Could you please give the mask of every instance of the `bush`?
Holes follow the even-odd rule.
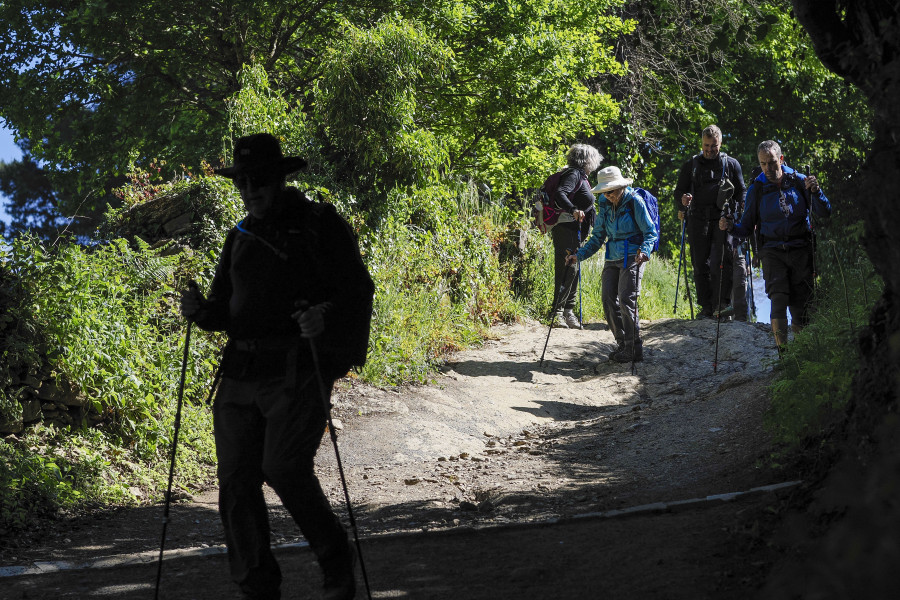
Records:
[[[491,217],[491,211],[473,211],[472,189],[460,184],[454,188],[436,187],[396,193],[391,202],[393,210],[380,224],[378,232],[361,240],[367,263],[376,285],[375,303],[368,361],[363,371],[363,377],[374,382],[424,381],[433,363],[446,352],[470,345],[483,338],[489,324],[514,318],[523,311],[513,299],[509,282],[496,251],[504,242],[506,231],[499,228],[500,219]]]
[[[843,419],[846,407],[851,395],[851,385],[858,368],[860,357],[857,339],[866,322],[876,299],[880,296],[882,284],[877,277],[868,276],[874,271],[868,261],[861,260],[855,273],[844,273],[841,262],[826,270],[827,275],[820,284],[818,300],[811,316],[811,323],[789,343],[780,362],[781,368],[772,388],[772,404],[766,416],[766,423],[777,439],[790,449],[812,438],[819,438],[826,434],[831,426]],[[827,254],[820,254],[821,261],[827,259]]]
[[[121,445],[121,441],[100,429],[86,429],[73,432],[49,426],[38,425],[21,436],[0,439],[0,531],[4,535],[33,526],[36,521],[56,518],[73,509],[96,504],[132,504],[149,499],[160,500],[160,494],[154,491],[167,484],[168,456],[150,462],[139,460]],[[208,441],[199,444],[195,436],[187,435],[178,441],[190,450],[178,454],[175,487],[197,491],[212,481],[212,470],[198,461],[198,456],[211,460],[209,452],[201,449]],[[189,410],[185,412],[187,422],[197,422],[196,410]],[[188,429],[196,432],[199,427],[193,426]]]
[[[58,508],[89,501],[136,498],[129,490],[139,484],[153,497],[167,467],[183,345],[181,321],[177,316],[175,290],[182,285],[185,263],[190,264],[191,255],[164,256],[165,247],[154,250],[139,241],[134,248],[121,239],[88,248],[68,241],[50,247],[26,234],[9,243],[3,265],[15,286],[15,302],[10,313],[16,321],[3,338],[4,352],[8,359],[0,410],[8,417],[20,409],[15,381],[36,363],[70,383],[84,405],[83,419],[66,432],[41,426],[27,433],[29,444],[4,445],[2,500],[4,506],[54,506]],[[210,480],[209,467],[214,464],[210,414],[202,402],[210,384],[217,347],[216,337],[198,335],[191,347],[182,426],[183,449],[178,482]],[[0,528],[20,527],[24,513],[5,510]],[[106,457],[100,460],[93,449],[106,448]],[[143,465],[132,470],[120,468],[124,465]],[[102,466],[109,463],[119,468],[109,470]]]

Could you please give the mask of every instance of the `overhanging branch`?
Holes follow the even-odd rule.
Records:
[[[840,14],[841,8],[836,0],[792,0],[795,16],[807,31],[813,43],[816,52],[823,64],[831,71],[859,85],[861,74],[858,69],[859,62],[854,55],[861,41],[857,39],[858,32],[853,32],[842,19]]]

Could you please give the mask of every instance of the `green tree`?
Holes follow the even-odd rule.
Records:
[[[318,54],[334,34],[340,13],[355,14],[361,5],[375,7],[377,3],[330,0],[266,2],[243,0],[225,3],[112,0],[15,0],[0,2],[0,113],[26,142],[31,156],[44,166],[57,189],[66,188],[58,199],[62,213],[75,212],[69,204],[89,191],[107,191],[119,185],[133,163],[146,165],[153,157],[168,162],[170,175],[183,164],[196,167],[201,159],[219,155],[227,127],[225,100],[240,89],[239,74],[247,64],[260,63],[295,104],[302,104],[305,93],[318,76]],[[102,209],[103,198],[95,204]]]
[[[68,223],[60,219],[55,209],[56,201],[56,194],[45,173],[28,155],[19,160],[8,162],[0,162],[0,193],[10,197],[9,210],[11,221],[8,226],[0,221],[0,234],[12,237],[28,231],[43,239],[50,239],[59,235],[65,228]]]
[[[499,190],[522,183],[526,168],[555,154],[578,133],[599,130],[617,110],[608,95],[587,89],[583,82],[598,73],[621,72],[605,40],[632,26],[606,14],[619,2],[528,0],[486,3],[454,0],[435,3],[343,2],[284,2],[174,3],[157,0],[130,1],[16,0],[0,4],[0,104],[2,111],[59,191],[58,200],[63,213],[75,212],[68,204],[88,191],[116,188],[134,163],[143,167],[154,158],[167,163],[170,175],[183,164],[191,167],[221,151],[221,140],[228,133],[226,101],[241,89],[240,72],[250,64],[260,65],[293,108],[312,115],[315,96],[308,94],[327,68],[333,79],[320,85],[327,98],[346,100],[339,88],[349,84],[341,69],[384,89],[396,122],[367,141],[373,149],[393,131],[387,147],[400,152],[385,181],[405,178],[403,162],[419,155],[432,157],[412,170],[433,171],[434,163],[488,177]],[[331,116],[324,130],[337,155],[358,162],[359,144],[344,134],[348,127],[370,128],[351,119],[367,111],[341,116],[325,105],[319,114]],[[400,66],[398,81],[375,81],[388,73],[367,71],[366,60]],[[443,56],[444,71],[421,70],[433,51]],[[429,49],[422,56],[410,57],[411,48]],[[391,96],[390,86],[405,85],[399,96]],[[408,44],[404,53],[389,44]]]
[[[344,23],[343,32],[323,56],[323,76],[316,86],[316,116],[323,135],[334,149],[333,156],[350,175],[356,184],[365,189],[379,183],[388,190],[396,184],[422,184],[449,165],[446,149],[429,126],[434,117],[434,100],[437,90],[446,84],[445,78],[452,59],[449,49],[439,40],[427,34],[420,24],[387,17],[371,28],[361,29],[349,23]]]
[[[534,0],[519,2],[449,2],[445,10],[422,21],[431,22],[456,56],[446,87],[440,89],[435,104],[435,130],[447,141],[452,168],[486,179],[496,193],[539,185],[547,175],[547,165],[559,160],[562,148],[580,137],[588,137],[606,128],[618,114],[618,106],[606,91],[588,88],[588,82],[601,74],[624,74],[625,69],[615,58],[612,40],[634,28],[635,22],[624,21],[612,14],[620,4],[619,0],[558,2],[549,0]]]

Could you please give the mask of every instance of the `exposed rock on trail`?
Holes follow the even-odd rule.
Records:
[[[383,524],[397,511],[397,528],[410,514],[396,505],[420,502],[437,509],[431,527],[454,522],[457,507],[485,507],[484,498],[504,497],[507,510],[512,519],[531,519],[624,503],[678,496],[735,491],[759,482],[754,464],[767,443],[760,419],[767,403],[765,391],[776,355],[767,327],[744,323],[722,323],[720,330],[718,366],[714,374],[715,322],[666,319],[644,324],[645,356],[631,375],[631,365],[610,362],[606,356],[615,344],[605,326],[590,325],[584,330],[552,330],[543,368],[538,365],[547,330],[538,323],[497,327],[497,339],[452,357],[434,384],[400,391],[356,387],[336,396],[336,411],[344,425],[339,444],[355,501],[378,513]],[[324,472],[334,472],[332,452],[323,446],[318,457]],[[339,490],[336,483],[327,486],[336,499]]]

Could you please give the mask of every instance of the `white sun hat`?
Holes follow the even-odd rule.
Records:
[[[592,190],[593,193],[601,193],[630,185],[634,179],[623,177],[619,168],[614,166],[610,166],[602,169],[597,172],[597,185]]]

